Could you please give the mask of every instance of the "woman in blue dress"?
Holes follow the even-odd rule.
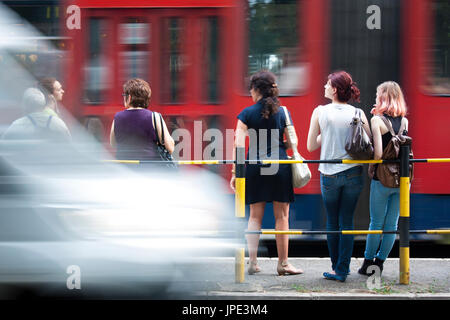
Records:
[[[284,141],[284,134],[287,134],[285,113],[280,108],[278,97],[279,92],[277,86],[275,77],[270,71],[260,71],[250,78],[250,93],[255,104],[246,108],[237,116],[238,120],[237,124],[235,146],[240,147],[245,147],[245,138],[248,134],[250,140],[249,151],[246,158],[252,160],[277,159],[287,159],[286,149],[290,147]],[[287,164],[278,164],[270,166],[249,163],[246,167],[246,187],[245,194],[246,204],[250,204],[250,217],[248,223],[248,231],[260,231],[266,202],[273,202],[276,230],[289,230],[289,204],[294,201],[291,166]],[[301,269],[297,269],[287,262],[288,256],[288,235],[276,235],[278,259],[277,271],[279,275],[304,273]],[[257,255],[259,239],[259,235],[247,235],[249,255],[249,264],[248,273],[252,274],[262,271],[257,264]],[[235,174],[233,165],[232,176],[230,183],[231,188],[235,191]]]

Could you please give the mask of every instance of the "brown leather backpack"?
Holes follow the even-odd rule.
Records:
[[[403,133],[406,128],[406,121],[404,117],[402,120],[401,125],[397,135],[395,133],[389,120],[383,116],[379,116],[383,121],[390,132],[392,137],[387,146],[384,148],[383,153],[381,158],[384,160],[391,160],[398,159],[400,154],[400,147],[403,145],[411,145],[412,141],[412,138],[406,135],[403,135]],[[400,163],[385,163],[378,165],[376,173],[379,180],[385,187],[396,188],[400,186]],[[409,175],[411,181],[413,177],[413,164],[409,164]],[[412,149],[410,149],[410,158],[414,157],[413,156]]]

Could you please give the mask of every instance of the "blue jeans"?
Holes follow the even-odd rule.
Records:
[[[396,231],[399,217],[399,188],[389,188],[384,186],[377,180],[372,180],[370,191],[370,223],[369,230],[373,230]],[[395,242],[396,234],[385,234],[381,235],[377,234],[369,234],[367,239],[364,257],[371,260],[376,257],[381,260],[386,260]],[[376,251],[380,248],[377,254]]]
[[[327,215],[327,231],[353,230],[353,223],[354,211],[361,191],[363,187],[362,166],[357,166],[333,175],[320,175],[321,191]],[[345,276],[350,272],[349,268],[353,249],[353,245],[354,235],[331,234],[327,234],[327,242],[333,270],[339,275]]]

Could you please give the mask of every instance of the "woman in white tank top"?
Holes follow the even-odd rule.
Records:
[[[311,152],[321,147],[320,160],[342,159],[351,159],[344,147],[351,121],[355,114],[355,107],[346,103],[351,99],[359,101],[359,90],[349,74],[343,70],[329,75],[324,94],[326,98],[332,100],[330,104],[318,106],[313,112],[311,119],[307,143],[307,149]],[[321,192],[327,215],[327,231],[333,231],[352,230],[354,210],[363,186],[362,169],[361,164],[319,164]],[[332,280],[345,281],[350,270],[349,268],[353,247],[353,235],[327,234],[327,240],[332,266],[332,271],[323,274],[326,279]],[[364,129],[371,136],[370,129],[365,113],[361,112]]]

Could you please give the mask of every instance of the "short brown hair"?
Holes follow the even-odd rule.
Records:
[[[146,108],[148,107],[151,95],[151,89],[148,83],[144,80],[138,78],[134,78],[127,81],[123,86],[123,93],[132,97],[130,103],[133,107],[137,107]]]

